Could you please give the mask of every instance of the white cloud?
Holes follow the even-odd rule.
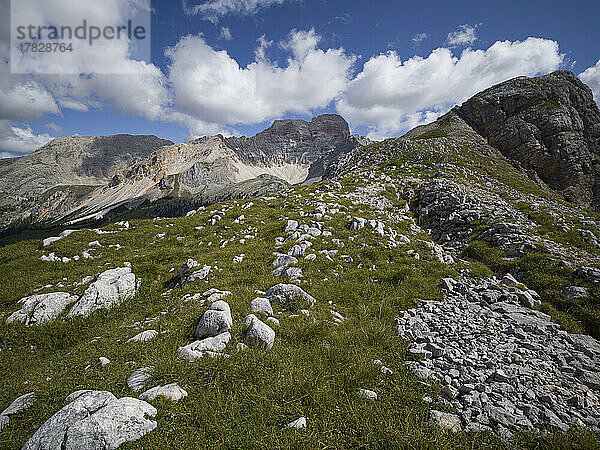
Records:
[[[429,34],[424,32],[416,34],[411,40],[415,45],[419,45],[421,42],[429,37]]]
[[[153,64],[132,59],[132,47],[127,39],[94,41],[93,51],[76,51],[61,53],[60,59],[53,53],[41,53],[20,59],[20,67],[27,73],[37,73],[32,76],[8,75],[8,63],[0,69],[4,81],[0,83],[0,117],[15,120],[23,120],[40,116],[45,113],[60,114],[60,107],[80,111],[108,107],[121,114],[138,115],[152,120],[158,119],[169,102],[169,95],[165,86],[166,80],[161,70]],[[81,24],[83,20],[93,18],[95,24],[112,25],[122,23],[136,10],[144,9],[149,4],[147,0],[65,0],[58,2],[48,2],[44,0],[22,0],[14,3],[13,12],[19,12],[16,17],[25,17],[33,23],[74,24]],[[5,42],[0,48],[3,59],[7,57],[8,46]]]
[[[579,78],[591,88],[593,92],[596,103],[600,105],[600,60],[598,60],[595,66],[588,67],[583,73],[579,74]]]
[[[564,60],[555,41],[537,38],[529,38],[524,41],[498,41],[486,50],[465,49],[457,58],[449,48],[437,48],[426,58],[415,56],[403,62],[394,50],[369,59],[364,65],[362,70],[351,82],[343,95],[336,103],[337,110],[354,126],[367,124],[371,129],[371,136],[376,137],[396,135],[417,125],[431,121],[451,108],[454,104],[461,103],[479,91],[510,78],[521,75],[531,76],[556,70]]]
[[[215,23],[223,16],[231,15],[246,16],[256,14],[261,10],[276,5],[280,5],[287,0],[212,0],[204,1],[198,5],[190,6],[186,0],[183,0],[183,4],[184,12],[189,15],[198,15],[205,20]]]
[[[21,154],[29,153],[49,142],[53,137],[44,133],[37,136],[28,125],[23,124],[19,126],[12,124],[6,120],[0,120],[0,153],[7,157],[17,156]]]
[[[477,40],[476,31],[477,25],[471,26],[465,24],[460,26],[459,26],[457,30],[448,34],[447,38],[447,42],[449,46],[453,46],[472,45]]]
[[[342,48],[323,51],[317,47],[320,38],[313,30],[307,31],[292,31],[288,39],[279,45],[291,53],[284,68],[267,59],[265,51],[272,44],[262,36],[255,54],[255,61],[243,68],[225,51],[217,51],[210,47],[201,36],[188,36],[183,38],[173,47],[168,49],[166,53],[170,60],[168,79],[174,94],[174,102],[178,111],[202,123],[225,126],[240,123],[256,123],[279,117],[285,113],[308,114],[314,109],[325,107],[343,91],[348,83],[350,70],[356,58],[347,55]]]
[[[12,77],[7,74],[2,74],[2,79],[0,79],[0,119],[23,120],[39,117],[47,113],[58,114],[59,108],[50,92],[43,86],[39,83],[33,80],[28,80],[23,77]]]
[[[220,39],[228,41],[232,39],[233,37],[229,28],[230,27],[221,27],[220,30],[219,37]]]

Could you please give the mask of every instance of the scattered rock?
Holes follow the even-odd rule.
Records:
[[[293,284],[278,284],[268,289],[264,296],[276,303],[283,304],[298,302],[306,302],[312,307],[317,301],[298,286]]]
[[[172,401],[177,402],[183,398],[187,397],[188,393],[176,383],[172,383],[162,386],[158,386],[150,389],[141,394],[138,398],[141,400],[151,401],[159,396],[163,396]]]
[[[363,398],[364,399],[374,401],[378,399],[376,392],[366,389],[358,389],[357,393],[359,397]]]
[[[146,416],[154,417],[157,413],[156,409],[146,402],[129,397],[118,399],[111,393],[107,391],[89,391],[79,396],[56,413],[42,425],[24,445],[22,450],[62,449],[66,450],[83,449],[115,449],[125,442],[131,442],[136,440],[155,429],[158,424],[154,421],[150,420]]]
[[[304,429],[307,425],[307,421],[305,417],[299,417],[299,418],[287,424],[285,428]]]
[[[439,428],[453,432],[453,433],[461,431],[461,423],[460,419],[457,415],[436,410],[430,410],[430,422]]]
[[[147,342],[153,339],[158,336],[158,332],[155,330],[146,330],[142,332],[129,339],[127,342],[136,342],[140,343]]]
[[[21,322],[28,326],[35,325],[43,325],[58,317],[68,305],[77,301],[77,297],[65,292],[53,292],[55,293],[40,294],[22,298],[17,302],[21,305],[21,309],[13,313],[7,318],[6,323]]]
[[[259,346],[267,349],[271,349],[273,345],[275,337],[275,331],[259,319],[254,317],[251,321],[246,331],[245,340],[251,346]]]
[[[208,310],[204,313],[199,322],[194,335],[200,339],[219,335],[230,330],[233,323],[230,307],[224,300],[218,300],[212,304]]]
[[[231,338],[231,334],[227,331],[216,336],[206,338],[202,340],[195,341],[183,347],[180,347],[177,352],[178,356],[187,360],[190,361],[207,356],[213,357],[223,352]]]
[[[269,316],[273,315],[273,310],[270,302],[268,298],[259,297],[252,300],[249,306],[249,311],[253,313],[261,313]]]
[[[34,392],[31,392],[20,396],[11,402],[11,404],[0,413],[0,431],[8,424],[10,420],[10,416],[17,414],[31,407],[36,397]]]
[[[127,379],[127,386],[135,392],[139,392],[143,389],[146,382],[151,378],[153,373],[155,369],[154,366],[148,366],[137,369],[133,372],[131,376]]]
[[[120,267],[122,268],[110,269],[100,274],[97,278],[86,290],[82,296],[77,302],[69,311],[67,315],[68,319],[76,317],[86,317],[97,310],[108,309],[118,305],[123,301],[134,296],[139,285],[139,281],[129,267]]]
[[[588,289],[584,287],[574,286],[570,286],[566,287],[562,290],[562,295],[568,298],[575,299],[582,299],[587,298],[591,295]]]

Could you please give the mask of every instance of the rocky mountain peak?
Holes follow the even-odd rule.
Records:
[[[600,111],[594,101],[592,91],[571,72],[562,70],[538,78],[518,77],[496,85],[479,93],[453,110],[496,149],[529,172],[532,177],[538,176],[542,181],[569,200],[596,209],[600,209]]]
[[[351,136],[348,124],[341,116],[334,114],[325,114],[313,118],[310,122],[298,119],[277,120],[267,129],[250,138],[244,136],[225,138],[226,142],[245,163],[269,165],[294,164],[310,164],[332,152],[348,150],[356,146],[355,138]]]

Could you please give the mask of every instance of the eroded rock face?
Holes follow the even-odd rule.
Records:
[[[108,309],[118,305],[123,301],[134,296],[137,289],[139,280],[135,276],[130,267],[122,267],[108,270],[100,274],[95,282],[90,285],[76,304],[68,311],[67,318],[82,317],[86,317],[97,310]]]
[[[124,443],[134,441],[155,429],[158,424],[145,416],[154,417],[157,411],[154,407],[143,401],[129,397],[125,397],[118,399],[111,393],[107,391],[84,391],[45,422],[23,446],[23,450],[86,449],[115,449]]]
[[[40,294],[22,298],[18,303],[22,305],[20,310],[13,313],[7,318],[6,323],[22,322],[26,325],[43,325],[58,317],[67,306],[74,302],[79,298],[65,292],[56,292],[54,293]]]
[[[347,151],[359,145],[359,140],[351,135],[348,124],[341,116],[334,114],[325,114],[314,118],[309,122],[302,120],[277,120],[267,129],[250,138],[242,137],[231,137],[224,140],[233,149],[245,163],[262,165],[301,164],[314,163],[320,159]],[[321,165],[319,169],[323,170],[323,161],[320,161]]]
[[[458,107],[454,111],[505,156],[517,162],[525,169],[536,174],[553,189],[563,194],[567,199],[600,209],[600,111],[593,99],[592,91],[570,71],[557,71],[538,78],[519,77],[496,85],[476,95]]]

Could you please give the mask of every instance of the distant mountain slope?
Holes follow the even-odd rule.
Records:
[[[7,164],[0,165],[0,227],[4,227],[10,223],[29,217],[32,222],[58,217],[97,186],[108,183],[115,174],[150,154],[157,148],[173,142],[152,136],[115,135],[102,137],[84,136],[66,137],[55,139],[31,154],[23,157],[10,160]]]
[[[0,224],[2,228],[24,222],[28,225],[50,222],[76,223],[84,220],[100,218],[115,208],[134,209],[145,203],[163,199],[196,196],[195,200],[183,202],[195,205],[236,196],[245,197],[253,193],[270,191],[269,184],[278,190],[281,183],[297,184],[308,181],[313,182],[322,178],[330,164],[342,154],[369,140],[352,136],[347,123],[341,116],[328,114],[316,117],[309,122],[302,120],[278,120],[268,129],[253,137],[225,138],[221,135],[203,137],[184,144],[177,144],[151,136],[126,136],[86,137],[78,136],[56,139],[32,154],[0,166],[0,191],[4,194],[0,209]],[[263,178],[259,183],[244,183],[262,175],[270,175],[276,179]],[[178,207],[170,206],[165,209],[173,212]]]

